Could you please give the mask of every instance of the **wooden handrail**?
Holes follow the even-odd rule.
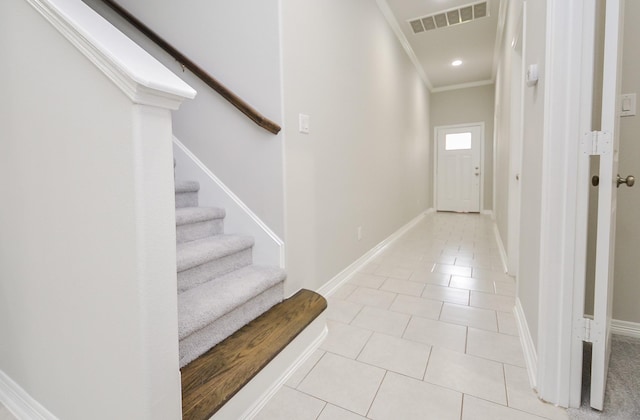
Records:
[[[264,116],[200,67],[157,34],[125,9],[117,3],[112,0],[101,0],[107,5],[146,36],[178,61],[182,65],[198,77],[210,87],[218,93],[259,126],[274,134],[278,134],[281,129],[279,125]]]

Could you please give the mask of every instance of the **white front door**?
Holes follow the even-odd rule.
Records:
[[[616,198],[618,189],[619,123],[619,109],[621,45],[623,7],[623,0],[607,0],[606,5],[605,37],[603,79],[601,134],[603,140],[598,142],[610,142],[610,145],[603,144],[600,156],[600,163],[597,220],[596,252],[594,303],[594,315],[591,338],[592,343],[591,384],[590,406],[602,411],[610,355],[612,300],[616,212]]]
[[[481,145],[483,133],[483,124],[472,124],[436,128],[437,147],[436,191],[436,210],[441,211],[470,212],[480,212],[480,183],[482,170],[481,163]]]

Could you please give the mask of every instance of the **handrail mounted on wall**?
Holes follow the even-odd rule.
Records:
[[[112,0],[101,0],[107,5],[146,36],[178,61],[182,65],[190,71],[223,97],[254,122],[261,127],[274,134],[278,134],[281,129],[279,125],[264,116],[221,83],[171,45],[138,19],[117,3]]]

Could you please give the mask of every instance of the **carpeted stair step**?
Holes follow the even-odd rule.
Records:
[[[198,192],[200,187],[198,182],[194,181],[175,181],[175,198],[176,208],[189,207],[198,207]]]
[[[310,324],[327,308],[327,302],[320,294],[306,290],[301,290],[293,296],[274,306],[266,312],[181,369],[183,420],[208,420],[246,384],[251,380]]]
[[[283,299],[285,273],[281,268],[250,265],[219,277],[215,281],[207,282],[183,292],[178,295],[180,367],[185,365],[196,358]]]
[[[177,245],[177,269],[178,291],[182,292],[230,272],[252,264],[252,248],[255,240],[251,237],[232,235],[216,235],[209,237]]]
[[[178,244],[200,239],[215,235],[221,235],[224,231],[224,224],[225,210],[220,208],[210,207],[182,207],[176,209],[176,239]]]

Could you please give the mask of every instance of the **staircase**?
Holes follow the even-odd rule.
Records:
[[[267,383],[271,383],[283,373],[278,366],[291,365],[300,357],[300,345],[309,346],[312,342],[302,334],[308,327],[312,334],[325,324],[313,323],[327,307],[326,299],[314,292],[303,289],[283,301],[285,272],[277,267],[259,266],[252,264],[253,237],[224,234],[225,210],[213,207],[200,207],[198,199],[199,186],[197,182],[175,181],[178,298],[179,348],[181,375],[183,420],[195,420],[241,418],[257,404],[256,398],[264,398],[266,388],[261,388],[260,383],[252,380],[266,371]],[[231,399],[244,392],[244,396],[234,405]],[[253,400],[248,407],[244,403]]]
[[[277,267],[256,266],[252,262],[253,237],[224,234],[224,209],[212,207],[199,207],[198,198],[199,184],[195,182],[175,181],[177,257],[178,307],[180,368],[184,367],[245,325],[283,300],[285,272]]]

